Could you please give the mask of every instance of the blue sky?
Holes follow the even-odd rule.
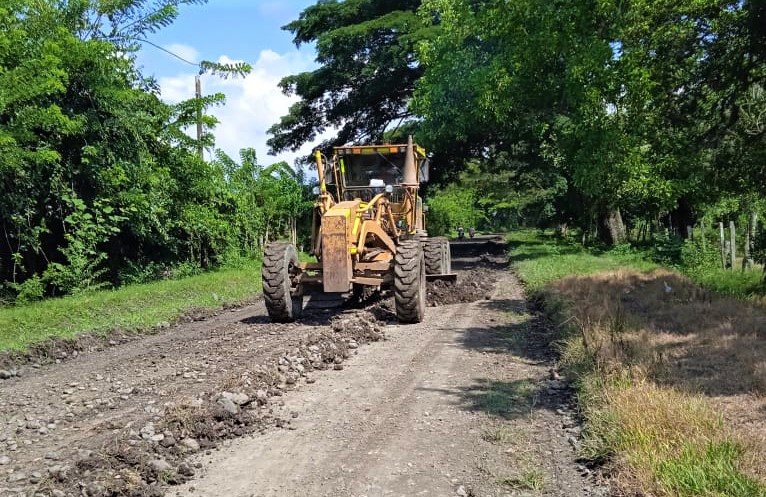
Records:
[[[314,0],[211,0],[205,5],[182,7],[180,15],[174,24],[151,36],[150,41],[195,63],[201,60],[224,61],[246,61],[255,68],[247,78],[226,81],[206,75],[202,77],[203,94],[221,92],[227,94],[227,105],[211,111],[221,122],[215,132],[218,146],[235,158],[240,148],[252,147],[257,150],[260,161],[266,165],[282,159],[292,163],[297,154],[289,153],[274,157],[266,155],[266,130],[287,112],[289,105],[295,100],[282,95],[276,84],[286,75],[313,69],[315,55],[312,47],[303,45],[299,51],[293,44],[291,34],[280,27],[297,18],[304,8],[315,3]],[[163,99],[174,102],[192,97],[194,92],[194,77],[196,69],[149,45],[145,45],[138,57],[138,63],[145,75],[154,75],[160,83]],[[307,144],[299,153],[309,153],[313,144]]]

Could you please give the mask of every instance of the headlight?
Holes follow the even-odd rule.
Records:
[[[385,190],[386,193],[392,193],[393,191],[393,185],[386,185]]]
[[[320,188],[319,186],[315,186],[312,190],[312,193],[315,195],[319,195],[320,193]]]

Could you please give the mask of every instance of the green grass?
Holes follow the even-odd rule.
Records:
[[[116,329],[131,332],[146,330],[172,322],[190,310],[211,310],[250,299],[261,290],[259,262],[247,261],[240,268],[220,270],[178,280],[168,280],[125,287],[115,290],[103,290],[81,295],[52,299],[17,307],[0,308],[0,350],[11,350],[22,351],[51,337],[71,338],[84,333],[95,333],[104,335]]]
[[[483,380],[472,397],[475,408],[494,416],[506,418],[512,418],[529,413],[537,392],[537,386],[529,379],[521,379],[508,382]]]
[[[482,439],[488,442],[498,444],[507,443],[519,437],[507,426],[500,425],[485,429],[482,434]]]
[[[532,292],[538,291],[552,281],[574,274],[586,274],[617,269],[621,267],[629,267],[640,270],[649,270],[659,266],[648,260],[638,251],[617,251],[598,253],[588,250],[577,244],[558,241],[554,237],[542,234],[536,231],[525,230],[511,233],[508,238],[511,249],[511,258],[521,278]]]
[[[715,268],[699,270],[682,269],[682,272],[699,285],[725,295],[743,299],[763,298],[764,294],[763,272],[759,269],[753,269],[744,271],[738,270],[731,271],[720,268]]]
[[[766,487],[741,473],[736,463],[742,458],[744,451],[739,445],[730,441],[717,443],[710,443],[703,449],[695,445],[687,445],[679,456],[662,462],[656,470],[661,485],[672,494],[682,497],[706,496],[747,497],[766,497]]]
[[[530,468],[528,467],[518,476],[507,477],[500,480],[501,484],[514,489],[521,490],[526,490],[536,492],[541,492],[545,487],[545,475],[543,471],[537,468]]]

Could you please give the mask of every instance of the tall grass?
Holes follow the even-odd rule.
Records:
[[[658,268],[634,250],[624,248],[600,254],[527,231],[510,235],[513,263],[521,279],[535,292],[542,296],[546,310],[561,329],[560,363],[578,391],[578,401],[586,421],[583,456],[606,463],[616,475],[617,493],[682,497],[703,496],[766,497],[766,485],[755,476],[763,477],[766,467],[763,447],[749,441],[766,435],[740,422],[736,414],[729,416],[729,405],[748,412],[759,410],[757,397],[766,392],[766,372],[761,366],[766,347],[761,331],[766,327],[763,309],[701,289],[686,277]],[[730,394],[731,400],[723,407],[712,398]]]
[[[213,310],[252,299],[261,290],[260,263],[256,261],[242,262],[241,267],[221,270],[176,280],[168,280],[128,286],[113,290],[102,290],[80,295],[47,300],[16,307],[0,308],[0,350],[24,350],[51,337],[71,338],[83,333],[105,334],[113,330],[139,331],[165,325],[193,310]]]

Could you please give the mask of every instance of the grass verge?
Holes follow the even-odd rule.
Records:
[[[529,231],[511,235],[512,257],[516,271],[532,292],[536,293],[560,330],[561,364],[578,390],[578,400],[586,422],[582,455],[605,463],[615,475],[616,493],[632,495],[766,497],[766,431],[764,427],[766,382],[766,316],[761,306],[713,293],[700,287],[687,277],[657,267],[634,254],[592,254],[577,246],[562,244]]]
[[[0,351],[23,351],[52,337],[71,338],[84,333],[106,334],[114,330],[133,332],[165,325],[174,321],[190,311],[213,310],[246,301],[261,291],[260,262],[249,261],[237,268],[220,270],[177,280],[167,280],[125,287],[114,290],[103,290],[81,295],[52,299],[17,307],[0,308]]]
[[[656,263],[649,261],[636,252],[593,253],[585,250],[578,244],[558,241],[552,237],[531,230],[514,232],[509,239],[513,249],[513,258],[514,264],[528,289],[533,292],[537,292],[550,282],[574,274],[588,274],[616,269],[627,266],[640,270],[646,270],[658,267]]]
[[[683,272],[688,276],[696,283],[703,287],[717,292],[722,294],[744,299],[748,299],[761,302],[766,304],[766,297],[764,297],[763,273],[760,268],[743,271],[739,270],[727,270],[720,268],[710,268],[701,270],[687,270]]]

